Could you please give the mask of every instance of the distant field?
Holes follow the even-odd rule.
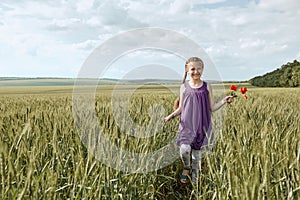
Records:
[[[49,94],[72,94],[75,81],[74,79],[48,79],[44,78],[40,79],[8,79],[0,78],[0,95],[15,95],[20,94],[24,95]],[[98,83],[98,80],[81,80],[81,84],[85,87],[90,87],[97,84],[97,93],[110,92],[113,90],[118,90],[122,91],[131,90],[139,86],[140,92],[142,88],[146,91],[150,91],[152,89],[156,92],[167,89],[166,87],[173,90],[179,90],[180,85],[180,81],[174,83],[174,81],[160,81],[156,80],[157,83],[151,85],[151,81],[144,80],[136,81],[134,83],[123,81],[125,82],[120,82],[113,80],[100,80]],[[218,90],[223,88],[228,89],[232,83],[211,83],[214,89]],[[249,88],[254,87],[246,83],[239,83],[238,86],[245,86]]]
[[[190,184],[182,185],[177,181],[182,171],[182,165],[179,158],[173,163],[157,171],[144,174],[128,174],[107,166],[97,160],[87,149],[83,144],[74,123],[72,108],[72,96],[73,86],[12,86],[0,87],[0,199],[154,199],[270,199],[299,199],[300,193],[300,109],[299,104],[300,88],[256,88],[246,84],[237,84],[249,88],[247,101],[243,98],[236,98],[234,102],[222,110],[227,112],[223,125],[218,119],[219,111],[212,115],[216,131],[219,136],[217,144],[211,153],[202,159],[202,169],[198,185],[194,186]],[[105,136],[120,148],[138,152],[151,152],[168,144],[172,139],[176,138],[179,118],[169,122],[153,137],[146,139],[133,137],[123,133],[118,126],[111,107],[111,95],[115,85],[102,85],[97,87],[95,110],[99,124],[104,131]],[[152,105],[158,104],[164,107],[167,113],[172,112],[173,102],[176,97],[169,89],[179,90],[179,84],[169,84],[168,86],[143,84],[131,95],[129,107],[130,116],[136,125],[147,125],[151,118],[148,108]],[[137,85],[121,85],[116,92],[122,97],[123,92],[131,92]],[[214,90],[217,94],[223,89],[223,84],[213,84]],[[230,83],[226,83],[225,92],[229,91]],[[127,123],[122,119],[119,123]]]
[[[0,77],[0,87],[11,86],[70,86],[74,85],[75,82],[79,82],[83,85],[100,85],[121,84],[129,84],[150,83],[159,83],[163,82],[167,84],[170,84],[175,83],[178,81],[170,80],[158,80],[154,79],[140,80],[126,80],[110,79],[106,79],[106,78],[98,80],[99,79],[85,79],[63,78],[6,78]]]
[[[0,78],[0,87],[3,86],[70,86],[74,85],[75,81],[75,79],[55,78],[27,78],[22,79],[16,78]],[[81,80],[83,84],[90,85],[96,83],[94,82],[99,80],[88,79],[84,79],[82,80]],[[97,84],[112,84],[116,82],[112,80],[102,80]]]

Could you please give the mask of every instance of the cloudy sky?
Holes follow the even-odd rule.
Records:
[[[223,80],[246,80],[273,70],[290,61],[300,58],[300,25],[300,0],[294,0],[157,0],[47,0],[43,1],[33,0],[21,0],[17,1],[1,0],[0,5],[0,77],[71,77],[76,78],[83,64],[93,50],[110,39],[127,31],[143,28],[154,27],[174,31],[184,35],[199,45],[207,53]],[[149,71],[154,70],[159,70],[158,66],[151,68],[151,64],[170,66],[179,74],[183,73],[184,60],[167,52],[159,50],[140,49],[128,53],[119,58],[114,60],[102,77],[121,78],[133,71],[135,75],[141,78],[147,73],[138,74],[137,66],[148,66]]]

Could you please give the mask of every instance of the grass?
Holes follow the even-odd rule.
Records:
[[[248,93],[249,99],[238,98],[220,112],[213,113],[214,123],[219,135],[218,141],[213,151],[205,156],[201,162],[202,168],[198,186],[183,185],[178,182],[178,178],[182,170],[182,165],[179,158],[169,165],[156,171],[144,174],[135,173],[131,174],[114,169],[101,163],[89,152],[80,139],[78,130],[75,126],[72,111],[72,87],[66,86],[62,87],[55,86],[51,87],[0,87],[0,198],[5,199],[298,199],[300,195],[300,109],[298,103],[300,88],[289,89],[265,88],[250,88]],[[113,86],[98,86],[97,91],[95,109],[100,127],[104,130],[105,135],[118,146],[131,151],[144,152],[151,152],[169,143],[177,134],[178,118],[164,125],[163,129],[154,137],[146,139],[138,139],[123,133],[116,125],[110,103]],[[133,94],[130,99],[130,116],[136,124],[147,125],[149,122],[148,107],[156,103],[161,104],[169,114],[176,96],[167,89],[159,86],[148,85],[142,87]],[[217,117],[223,110],[227,113],[223,123],[216,121]],[[124,85],[117,94],[121,94],[131,90],[132,86]],[[177,88],[175,84],[171,87]]]

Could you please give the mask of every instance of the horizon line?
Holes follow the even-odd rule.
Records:
[[[4,80],[8,80],[25,79],[72,79],[74,80],[79,79],[102,80],[106,80],[125,81],[133,81],[152,80],[156,80],[173,81],[177,81],[181,82],[183,80],[177,79],[168,79],[150,78],[141,78],[129,79],[111,78],[107,77],[99,78],[87,78],[89,77],[84,78],[80,78],[76,77],[77,78],[71,77],[53,77],[39,76],[35,77],[17,76],[0,76],[0,81]],[[250,80],[214,80],[206,79],[206,81],[221,82],[247,82]]]

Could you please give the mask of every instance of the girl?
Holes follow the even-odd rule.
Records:
[[[212,127],[211,122],[211,112],[215,111],[222,107],[226,103],[232,102],[234,96],[227,96],[217,103],[214,102],[211,85],[201,80],[204,65],[202,60],[197,57],[191,57],[186,61],[184,78],[180,90],[179,104],[176,110],[165,118],[164,119],[164,123],[181,114],[178,132],[178,135],[176,143],[180,148],[180,154],[184,167],[180,180],[182,183],[186,183],[190,169],[190,154],[192,154],[192,179],[193,183],[197,183],[197,178],[200,167],[201,150],[204,150],[204,146],[208,144],[208,140],[212,135],[211,131]],[[186,82],[187,74],[190,78],[190,82]],[[176,107],[176,101],[175,103],[175,109]]]

